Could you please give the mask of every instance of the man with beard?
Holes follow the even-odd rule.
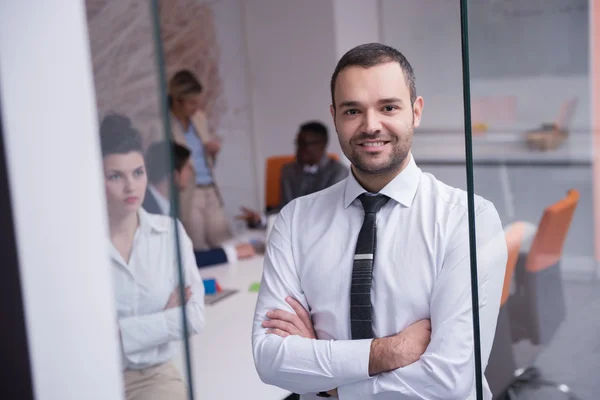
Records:
[[[350,177],[323,191],[294,200],[281,211],[269,237],[262,281],[256,308],[252,339],[256,369],[264,382],[301,394],[302,399],[337,396],[341,399],[466,399],[475,397],[475,356],[470,279],[470,252],[467,196],[465,192],[448,186],[418,168],[411,154],[413,131],[420,124],[424,102],[417,94],[413,69],[405,57],[395,49],[376,43],[357,46],[341,58],[331,78],[331,111],[342,150],[352,164]],[[497,211],[491,202],[476,195],[475,204],[482,364],[485,369],[493,340],[502,289],[507,253],[503,230]],[[484,399],[491,399],[489,387],[484,380]]]

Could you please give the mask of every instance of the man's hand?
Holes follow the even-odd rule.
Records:
[[[216,156],[219,152],[221,148],[221,140],[216,138],[209,141],[204,144],[206,150],[212,157],[216,157]]]
[[[296,300],[288,296],[285,301],[291,306],[295,313],[291,313],[283,310],[279,310],[269,311],[266,316],[270,319],[263,322],[263,327],[268,328],[267,333],[275,334],[281,337],[286,337],[290,335],[295,335],[311,339],[316,339],[316,336],[310,316],[307,310]]]
[[[179,307],[181,304],[181,299],[179,291],[179,287],[176,287],[171,294],[166,305],[164,309],[166,310],[172,308]],[[191,298],[192,294],[191,288],[187,285],[184,289],[185,299],[186,304],[190,298]]]
[[[261,215],[255,211],[252,210],[245,207],[241,207],[242,214],[235,217],[239,220],[244,220],[249,227],[253,227],[258,226],[261,222]]]
[[[369,367],[369,375],[372,376],[407,366],[419,360],[426,350],[431,338],[431,325],[429,320],[420,320],[405,329],[399,333],[389,337],[373,340],[371,344]]]
[[[256,255],[256,253],[253,246],[249,243],[243,243],[235,246],[236,253],[237,257],[239,260],[246,259],[252,257]]]
[[[312,321],[308,312],[298,301],[288,296],[285,301],[291,306],[295,313],[293,314],[283,310],[268,311],[267,316],[271,319],[263,322],[263,327],[269,328],[267,332],[273,334],[283,337],[291,335],[297,335],[305,338],[316,339],[316,334],[313,327]],[[338,397],[338,393],[337,388],[326,392],[333,397]]]

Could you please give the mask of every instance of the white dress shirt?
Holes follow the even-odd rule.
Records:
[[[261,286],[257,303],[252,338],[256,368],[263,381],[303,395],[301,399],[318,399],[317,392],[338,388],[339,399],[423,399],[464,400],[475,396],[475,375],[472,315],[467,195],[464,191],[447,186],[418,168],[412,158],[408,166],[380,192],[392,198],[377,215],[377,242],[371,294],[375,337],[394,335],[418,320],[430,318],[432,327],[431,342],[419,361],[403,368],[369,377],[368,370],[371,340],[351,340],[350,315],[350,288],[355,247],[364,215],[358,196],[365,192],[352,174],[345,180],[327,189],[295,200],[281,211],[269,237]],[[507,253],[505,238],[497,211],[491,202],[476,195],[475,203],[482,360],[484,371],[491,350],[501,296]],[[300,301],[310,312],[318,340],[292,336],[284,338],[268,333],[261,325],[268,311],[275,309],[293,310],[284,300],[289,295]],[[489,387],[484,382],[484,399],[491,399]]]
[[[171,342],[183,339],[183,319],[181,306],[164,310],[170,296],[174,289],[179,286],[178,260],[173,219],[169,217],[151,214],[140,208],[139,215],[139,225],[135,235],[129,263],[125,261],[115,247],[111,243],[111,258],[113,266],[113,276],[124,368],[133,369],[142,369],[168,361],[172,356]],[[177,225],[180,244],[181,263],[184,273],[185,285],[190,287],[193,294],[185,306],[189,335],[200,333],[204,326],[204,286],[196,265],[191,240],[178,220]]]

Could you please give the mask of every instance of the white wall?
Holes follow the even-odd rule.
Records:
[[[380,2],[376,0],[371,1],[359,0],[333,0],[335,39],[336,61],[344,55],[349,50],[359,44],[375,42],[380,42]]]
[[[252,112],[252,126],[258,146],[256,154],[259,195],[264,203],[264,160],[270,155],[290,154],[294,153],[294,139],[300,124],[308,120],[319,120],[327,124],[333,139],[335,134],[329,111],[329,80],[336,63],[335,40],[333,25],[333,6],[331,1],[314,0],[292,1],[268,0],[245,0],[244,5],[250,93]],[[331,141],[330,150],[338,152],[339,146],[336,140]]]
[[[256,152],[254,133],[251,122],[251,112],[248,79],[248,67],[246,54],[245,31],[243,24],[243,15],[242,0],[224,0],[214,3],[213,7],[217,39],[219,45],[220,55],[219,65],[225,100],[227,106],[226,112],[221,118],[218,130],[224,141],[215,170],[215,175],[225,202],[225,211],[231,222],[238,213],[241,205],[258,209],[263,195],[257,188],[258,181],[256,165],[259,164]]]
[[[117,328],[113,302],[103,190],[98,140],[96,108],[84,7],[81,1],[42,2],[33,0],[1,2],[0,7],[0,87],[11,196],[12,200],[26,318],[27,334],[35,397],[39,400],[123,399]]]

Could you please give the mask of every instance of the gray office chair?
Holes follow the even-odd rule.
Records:
[[[507,307],[512,341],[528,340],[534,345],[542,347],[547,346],[566,317],[564,293],[560,265],[564,243],[579,199],[579,193],[575,190],[570,190],[565,198],[547,208],[543,215],[528,253],[519,255],[515,269],[515,292],[508,298]],[[538,369],[534,365],[516,369],[514,381],[507,390],[509,397],[518,389],[524,387],[552,387],[566,394],[569,399],[577,399],[568,386],[544,379]]]

